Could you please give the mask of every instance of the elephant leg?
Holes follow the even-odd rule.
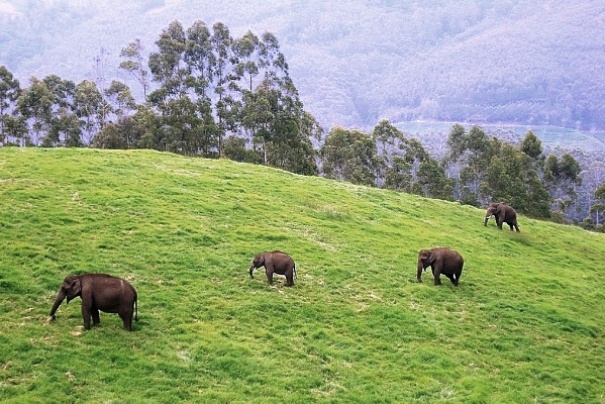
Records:
[[[443,274],[453,283],[455,283],[455,278],[453,274]]]
[[[123,328],[128,331],[132,331],[132,311],[124,310],[126,311],[120,311],[119,315],[123,322]]]
[[[514,226],[516,230],[516,232],[520,232],[520,231],[516,222],[515,221]],[[512,231],[512,228],[511,229]]]
[[[272,284],[273,282],[273,275],[274,271],[271,269],[272,270],[267,269],[266,272],[267,277],[269,284]]]
[[[460,282],[460,276],[462,276],[462,268],[458,271],[456,271],[456,282],[454,283],[455,287],[456,285],[457,287]]]
[[[286,272],[286,286],[292,286],[294,285],[293,276],[293,270],[292,272],[291,270]]]
[[[441,273],[441,268],[439,268],[433,270],[434,280],[434,285],[441,285],[440,275]]]
[[[100,319],[99,310],[95,307],[94,306],[91,310],[92,319],[93,323],[95,326],[100,324]]]
[[[88,304],[87,306],[83,301],[81,311],[82,309],[82,315],[84,323],[84,328],[88,331],[91,327],[91,309]]]
[[[454,272],[452,279],[452,283],[456,286],[458,286],[460,277],[461,275],[461,270]]]

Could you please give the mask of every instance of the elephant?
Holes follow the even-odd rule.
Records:
[[[249,270],[250,276],[252,279],[254,270],[264,265],[269,284],[273,284],[273,274],[285,275],[286,279],[286,286],[294,286],[294,278],[296,275],[296,266],[294,260],[286,253],[275,250],[275,251],[259,253],[254,257]]]
[[[502,230],[503,223],[506,223],[510,226],[510,230],[513,231],[513,227],[518,232],[520,232],[517,221],[517,215],[514,209],[510,206],[502,202],[497,203],[491,203],[488,207],[485,217],[484,226],[486,226],[489,219],[492,215],[495,217],[498,228]]]
[[[123,322],[124,329],[132,332],[132,325],[133,311],[135,315],[135,321],[138,321],[138,314],[137,293],[134,287],[124,279],[105,274],[96,274],[72,275],[68,276],[64,279],[50,313],[50,320],[56,320],[55,312],[66,297],[68,303],[79,295],[82,300],[81,310],[85,329],[89,330],[91,326],[91,315],[94,326],[100,324],[99,310],[108,313],[118,313]]]
[[[449,278],[454,285],[458,286],[460,277],[463,269],[464,261],[463,257],[456,251],[450,248],[442,247],[420,250],[418,255],[417,270],[417,280],[422,283],[421,274],[430,265],[434,278],[434,285],[441,285],[440,276],[442,274]]]

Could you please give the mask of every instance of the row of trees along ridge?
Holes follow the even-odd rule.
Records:
[[[187,30],[176,20],[163,30],[145,64],[144,47],[138,39],[127,45],[120,54],[123,60],[119,67],[138,83],[144,102],[137,103],[128,85],[119,80],[105,81],[104,50],[94,60],[97,78],[76,84],[52,74],[40,80],[32,76],[28,87],[23,88],[6,67],[0,65],[0,145],[91,147],[116,149],[149,148],[187,155],[212,158],[225,157],[239,161],[269,165],[305,175],[318,175],[370,186],[375,186],[478,206],[490,201],[506,201],[522,213],[539,218],[553,217],[564,221],[578,205],[576,187],[580,185],[580,166],[570,153],[545,156],[539,140],[530,130],[518,146],[489,136],[478,126],[467,131],[460,125],[454,125],[449,135],[447,154],[439,161],[432,157],[418,140],[407,137],[387,120],[380,121],[370,134],[334,126],[325,137],[317,120],[304,109],[275,35],[267,32],[259,37],[250,31],[238,38],[232,37],[227,26],[217,21],[210,29],[203,21],[196,21]],[[599,225],[605,205],[605,189],[603,185],[595,190],[586,214]]]

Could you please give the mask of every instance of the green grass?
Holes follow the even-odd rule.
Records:
[[[223,402],[303,403],[320,402],[398,403],[406,402],[515,403],[597,403],[605,401],[604,235],[520,217],[521,234],[497,230],[493,221],[484,228],[482,210],[460,205],[221,160],[193,159],[150,151],[120,151],[1,148],[0,155],[0,401],[5,403],[60,402],[126,403]],[[132,334],[122,330],[119,317],[101,312],[101,326],[83,331],[79,299],[61,306],[53,323],[46,320],[61,281],[68,273],[105,272],[129,279],[139,292],[139,319]],[[442,287],[433,286],[429,270],[420,284],[414,279],[417,250],[441,244],[460,250],[467,262],[458,289],[445,278]],[[271,288],[261,270],[250,280],[247,271],[254,253],[270,249],[287,250],[297,262],[297,286],[286,289],[283,277]]]

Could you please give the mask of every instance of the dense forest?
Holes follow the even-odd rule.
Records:
[[[339,125],[368,130],[383,118],[391,121],[430,120],[475,124],[492,123],[513,123],[564,126],[598,134],[605,132],[605,111],[602,100],[605,87],[600,66],[605,65],[605,3],[597,0],[561,3],[539,0],[516,0],[504,2],[427,0],[423,1],[390,1],[344,0],[336,2],[283,0],[218,1],[198,0],[150,0],[131,2],[112,0],[97,2],[62,0],[13,0],[0,3],[0,61],[23,83],[32,75],[43,77],[53,74],[79,81],[96,75],[92,61],[103,47],[112,74],[129,84],[137,98],[140,91],[127,75],[117,69],[121,49],[134,38],[141,38],[146,59],[158,32],[175,18],[187,26],[200,19],[212,24],[216,21],[223,21],[237,37],[248,31],[275,33],[290,64],[290,75],[297,84],[302,101],[324,128]]]
[[[40,79],[34,76],[23,86],[5,66],[0,66],[0,144],[27,147],[95,147],[113,149],[149,148],[192,156],[211,158],[225,157],[233,160],[267,165],[306,175],[321,175],[330,178],[480,206],[490,201],[505,201],[527,216],[580,223],[585,227],[602,230],[605,190],[602,165],[588,171],[593,181],[582,187],[584,173],[578,160],[568,152],[546,153],[539,139],[530,131],[519,141],[508,141],[488,134],[479,126],[452,125],[445,152],[436,158],[419,140],[407,136],[388,120],[380,120],[369,133],[334,125],[326,135],[314,115],[305,110],[276,36],[268,31],[259,36],[249,31],[239,37],[232,36],[228,27],[219,21],[211,26],[197,20],[187,29],[176,19],[161,31],[147,59],[144,55],[142,42],[137,38],[122,49],[119,67],[138,83],[143,99],[138,101],[127,84],[108,75],[111,70],[102,51],[95,59],[95,77],[76,83],[53,74]]]

